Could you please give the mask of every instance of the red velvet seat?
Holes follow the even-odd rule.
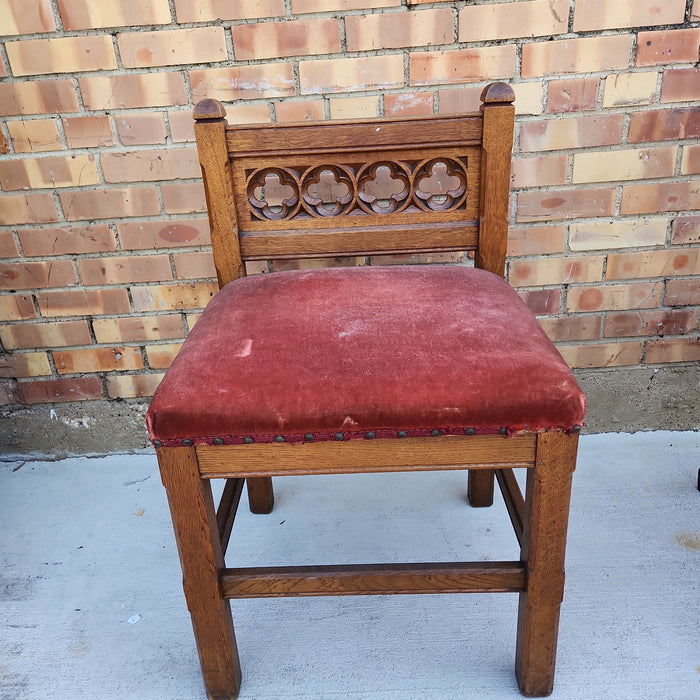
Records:
[[[149,434],[162,445],[237,444],[248,442],[360,439],[417,436],[573,429],[583,423],[585,400],[572,373],[513,289],[497,276],[482,270],[450,266],[400,266],[379,268],[342,268],[276,273],[239,279],[226,285],[210,303],[155,394],[148,415]]]

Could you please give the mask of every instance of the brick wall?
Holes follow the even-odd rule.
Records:
[[[700,68],[700,0],[475,0],[0,0],[0,190],[0,319],[0,405],[150,396],[188,331],[215,290],[206,217],[191,124],[191,104],[207,95],[224,101],[234,122],[260,122],[439,113],[474,109],[484,83],[501,78],[514,84],[518,117],[513,168],[509,278],[574,368],[682,365],[700,360],[698,317],[700,306]],[[339,260],[337,264],[403,262],[399,259]],[[266,264],[254,264],[251,273],[273,269]]]

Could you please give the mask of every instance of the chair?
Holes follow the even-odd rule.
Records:
[[[511,287],[504,281],[510,161],[514,120],[513,90],[496,82],[484,89],[479,115],[254,126],[227,125],[222,104],[207,98],[194,107],[196,140],[203,173],[219,289],[196,324],[152,399],[146,420],[169,501],[206,691],[210,698],[236,698],[241,677],[229,599],[253,597],[414,593],[520,592],[515,671],[522,694],[536,696],[552,692],[571,481],[586,401],[569,368]],[[478,507],[492,504],[495,475],[522,550],[520,561],[342,565],[228,568],[223,560],[245,480],[252,512],[269,513],[273,506],[272,476],[468,468],[468,501]],[[245,277],[245,261],[473,250],[476,265],[373,266],[295,270]],[[209,480],[227,479],[216,510]],[[522,496],[512,468],[527,469],[526,494]]]

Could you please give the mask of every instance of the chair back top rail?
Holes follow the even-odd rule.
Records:
[[[507,234],[508,197],[514,117],[513,90],[502,82],[485,87],[479,114],[268,125],[228,125],[222,104],[209,98],[198,103],[194,111],[196,137],[211,225],[213,254],[220,286],[245,274],[245,260],[440,252],[476,250],[476,265],[503,276]]]

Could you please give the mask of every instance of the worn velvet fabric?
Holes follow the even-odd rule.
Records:
[[[585,399],[572,373],[513,289],[498,276],[481,270],[451,266],[396,266],[323,269],[275,273],[244,278],[226,285],[209,303],[153,397],[147,417],[150,438],[158,444],[235,444],[243,442],[321,440],[441,434],[462,434],[557,429],[570,430],[584,421]]]

